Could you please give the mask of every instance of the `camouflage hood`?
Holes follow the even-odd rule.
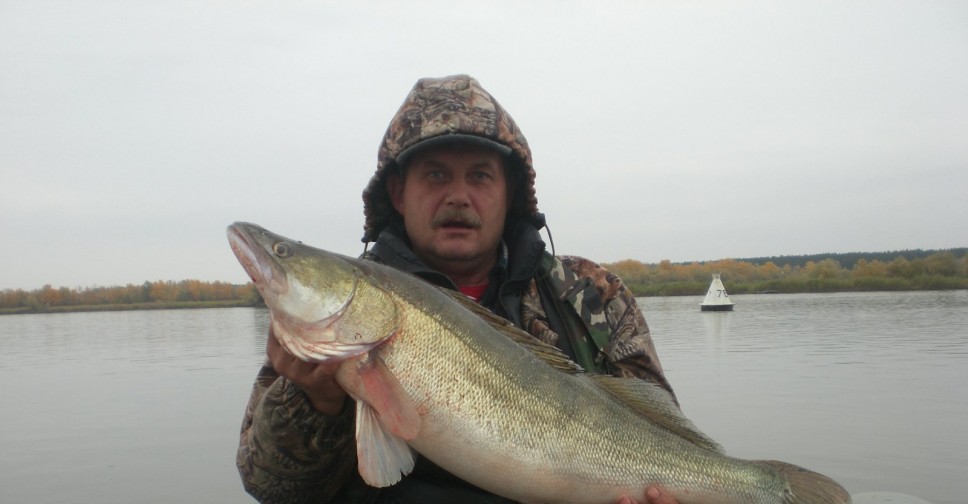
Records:
[[[380,233],[397,215],[391,203],[385,185],[387,175],[399,170],[413,152],[422,147],[448,142],[462,142],[475,143],[491,147],[507,156],[510,179],[515,186],[509,217],[523,219],[539,228],[543,226],[543,216],[538,212],[534,186],[535,173],[533,168],[530,149],[525,138],[514,121],[495,99],[471,76],[457,75],[440,78],[426,78],[418,81],[390,123],[379,149],[377,169],[363,193],[365,221],[363,243],[375,241]]]

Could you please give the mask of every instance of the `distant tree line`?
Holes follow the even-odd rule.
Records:
[[[620,277],[636,296],[700,295],[708,288],[712,273],[720,273],[729,293],[788,292],[888,291],[897,290],[943,290],[968,288],[968,249],[963,248],[940,251],[907,251],[888,257],[885,253],[832,254],[826,257],[808,256],[737,260],[729,259],[706,262],[676,263],[665,261],[655,264],[647,264],[634,260],[626,260],[602,264]]]
[[[957,258],[964,257],[968,254],[968,248],[955,248],[940,250],[927,250],[919,249],[883,252],[862,252],[834,253],[788,256],[779,256],[752,258],[738,258],[737,261],[748,262],[758,266],[770,262],[780,265],[787,265],[804,267],[810,262],[816,263],[828,259],[836,260],[843,268],[852,269],[856,263],[862,260],[867,262],[878,261],[885,263],[889,263],[900,257],[909,261],[915,261],[919,259],[925,259],[932,255],[940,253],[950,253]]]
[[[764,292],[810,292],[968,289],[968,247],[939,251],[910,251],[879,253],[832,254],[821,256],[792,256],[683,263],[673,263],[667,260],[652,265],[631,259],[602,264],[620,277],[636,296],[700,295],[708,288],[712,273],[720,273],[728,291],[734,294]],[[92,310],[252,306],[263,305],[263,300],[252,283],[237,284],[183,280],[179,282],[159,281],[113,287],[55,288],[50,285],[31,291],[7,289],[0,291],[0,314],[13,313]]]
[[[205,282],[197,280],[184,280],[179,282],[169,281],[146,282],[142,284],[110,287],[90,287],[73,289],[66,287],[55,288],[48,284],[39,289],[30,291],[6,289],[0,292],[0,310],[8,313],[20,312],[71,311],[76,308],[107,309],[120,309],[124,307],[148,308],[198,306],[235,306],[254,305],[261,302],[261,297],[251,283],[241,285],[222,282]]]

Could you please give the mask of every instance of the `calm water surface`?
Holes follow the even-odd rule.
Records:
[[[731,453],[745,458],[778,459],[799,464],[834,477],[852,492],[891,491],[915,495],[935,503],[966,503],[964,480],[968,467],[968,291],[902,293],[864,293],[732,296],[737,305],[733,313],[699,313],[696,298],[639,298],[657,342],[658,352],[686,415]]]
[[[948,292],[733,296],[737,306],[734,313],[700,313],[696,298],[640,298],[666,371],[688,416],[734,455],[750,458],[773,458],[801,464],[835,477],[852,492],[879,490],[914,494],[937,504],[964,502],[963,481],[968,465],[968,291]],[[234,464],[238,429],[251,384],[263,354],[268,317],[264,309],[222,309],[3,316],[0,325],[0,502],[87,503],[253,502],[243,492]]]
[[[0,316],[0,381],[2,404],[0,418],[0,502],[47,503],[172,503],[177,502],[222,503],[254,502],[242,490],[234,462],[235,446],[247,396],[263,353],[269,315],[262,309],[219,309]]]

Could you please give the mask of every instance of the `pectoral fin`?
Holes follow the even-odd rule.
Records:
[[[413,439],[419,433],[421,420],[409,395],[379,357],[375,356],[360,365],[359,374],[364,394],[364,400],[375,412],[384,429],[405,440]]]

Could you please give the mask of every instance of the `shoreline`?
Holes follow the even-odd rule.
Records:
[[[84,312],[127,311],[142,311],[165,310],[225,308],[249,307],[253,308],[266,307],[261,303],[253,303],[247,300],[232,300],[228,301],[204,301],[130,303],[126,304],[121,303],[100,305],[53,306],[46,309],[37,309],[29,307],[7,308],[0,309],[0,315],[43,314],[73,313]]]
[[[36,309],[28,307],[8,308],[0,309],[0,316],[8,315],[78,313],[85,312],[129,311],[170,310],[193,309],[232,308],[266,308],[265,304],[261,302],[254,303],[250,300],[232,300],[228,301],[206,301],[156,302],[121,304],[62,306],[54,306],[47,309]],[[733,295],[757,294],[799,294],[812,293],[829,294],[847,292],[885,292],[938,291],[968,290],[968,285],[950,287],[932,288],[859,289],[838,289],[828,290],[824,289],[814,290],[809,289],[795,290],[770,290],[748,291],[740,289],[729,289]],[[660,293],[641,293],[632,286],[632,290],[636,297],[642,298],[657,297],[686,297],[690,296],[701,297],[704,292]],[[663,286],[653,286],[653,290],[659,290]]]

